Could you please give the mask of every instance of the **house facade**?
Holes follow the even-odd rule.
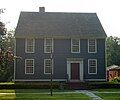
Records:
[[[97,13],[76,13],[48,12],[44,12],[44,8],[38,12],[21,12],[15,33],[16,41],[15,55],[23,57],[22,58],[22,59],[18,61],[16,60],[14,64],[14,80],[17,81],[50,81],[51,73],[52,72],[53,81],[105,81],[106,79],[105,52],[105,43],[106,35],[98,18],[96,14]]]

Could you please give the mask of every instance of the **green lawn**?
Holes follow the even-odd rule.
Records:
[[[71,93],[73,92],[75,91],[69,90],[63,90],[65,91],[61,90],[55,90],[54,89],[53,94],[52,98],[50,95],[50,91],[48,89],[44,90],[46,89],[18,89],[16,90],[0,90],[0,93],[9,93],[7,94],[0,94],[0,100],[2,99],[3,100],[92,100],[91,98],[81,93]],[[11,93],[13,94],[10,94]]]
[[[116,89],[112,88],[114,89],[93,89],[93,91],[106,92],[120,92],[120,88]]]
[[[102,99],[107,100],[120,100],[120,93],[94,93],[97,95],[101,97]]]
[[[96,89],[92,91],[98,91],[98,93],[94,93],[97,95],[101,97],[102,99],[107,100],[120,100],[120,89],[119,88],[117,89]],[[110,93],[101,93],[103,92],[112,92]],[[113,91],[114,93],[112,93]],[[117,93],[117,92],[118,92],[119,93]],[[115,93],[115,92],[116,92],[116,93]]]

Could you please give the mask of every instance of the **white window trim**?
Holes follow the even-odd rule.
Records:
[[[46,73],[45,71],[45,66],[46,68],[45,63],[46,60],[50,60],[52,59],[44,59],[44,74],[48,74],[49,76],[51,73]],[[52,74],[53,74],[53,58],[52,60]],[[50,67],[51,67],[51,66],[50,65]]]
[[[48,39],[52,39],[52,52],[55,50],[53,49],[54,47],[53,43],[54,45],[53,38],[44,38],[44,53],[51,53],[51,51],[49,52],[46,51],[46,40]]]
[[[80,39],[78,39],[79,41],[79,51],[77,52],[73,52],[72,46],[73,48],[73,42],[72,41],[75,39],[71,39],[71,49],[71,53],[80,53]]]
[[[32,74],[30,75],[34,74],[34,59],[25,59],[25,74],[30,74],[28,75]],[[27,68],[26,63],[27,60],[33,60],[33,73],[27,73],[26,71],[26,66]]]
[[[89,49],[89,40],[90,40],[92,39],[88,39],[88,53],[97,53],[97,40],[95,39],[94,38],[95,42],[95,52],[90,52]]]
[[[97,59],[88,59],[88,74],[97,74]],[[96,72],[94,73],[90,73],[89,68],[90,68],[89,61],[91,60],[95,60],[96,62],[96,67],[95,65],[96,69]]]
[[[27,40],[30,38],[26,38],[28,39],[25,39],[25,53],[35,53],[35,39],[31,38],[33,39],[33,51],[32,52],[28,52],[27,49]]]

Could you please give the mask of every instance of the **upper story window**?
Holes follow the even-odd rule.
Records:
[[[53,39],[51,38],[47,38],[45,39],[44,40],[44,53],[49,53],[53,52]]]
[[[44,74],[51,74],[51,66],[52,68],[52,74],[53,72],[53,59],[51,62],[51,59],[44,59]]]
[[[71,53],[80,53],[80,39],[71,39]]]
[[[34,74],[34,59],[25,59],[25,74]]]
[[[88,59],[88,74],[97,74],[97,59]]]
[[[25,52],[28,53],[34,53],[35,44],[35,40],[33,39],[26,39],[25,44]]]
[[[97,46],[96,39],[89,39],[88,42],[88,53],[96,53],[97,51]]]

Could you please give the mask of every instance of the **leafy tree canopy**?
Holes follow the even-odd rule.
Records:
[[[114,65],[120,65],[120,38],[116,37],[115,37],[109,36],[111,37],[108,37],[106,42],[107,48],[107,66]]]

